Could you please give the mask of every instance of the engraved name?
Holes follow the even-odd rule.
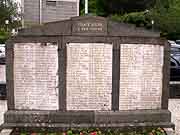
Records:
[[[77,26],[77,31],[79,32],[84,31],[82,32],[89,31],[103,31],[103,24],[101,23],[90,23],[86,22],[88,23],[78,23]]]

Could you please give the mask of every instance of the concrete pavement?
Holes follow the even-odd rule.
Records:
[[[4,120],[4,114],[7,110],[7,100],[0,100],[0,125],[3,124]]]
[[[180,99],[169,99],[169,107],[168,107],[171,112],[171,119],[172,123],[176,124],[175,125],[175,129],[176,135],[180,135]]]

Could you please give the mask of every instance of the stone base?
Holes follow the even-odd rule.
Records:
[[[122,129],[122,130],[131,128],[133,129],[137,128],[154,127],[170,128],[174,128],[174,124],[170,123],[171,117],[170,112],[167,110],[137,110],[135,111],[119,111],[115,112],[109,111],[105,112],[93,111],[70,111],[66,112],[54,111],[9,111],[5,113],[5,122],[3,125],[4,128],[22,128],[26,129],[31,128],[39,128],[52,129],[65,130],[71,128],[91,128],[95,127],[108,129],[106,128],[115,128]]]

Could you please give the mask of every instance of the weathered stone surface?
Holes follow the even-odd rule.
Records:
[[[57,85],[58,87],[58,52],[57,50],[58,48],[57,44],[45,43],[47,44],[39,43],[16,43],[14,47],[14,89],[15,105],[15,109],[28,109],[49,110],[58,110],[58,90]]]
[[[121,47],[120,68],[120,84],[119,109],[122,110],[148,109],[160,109],[161,107],[162,86],[162,82],[163,74],[162,76],[163,62],[163,47],[161,46],[156,45],[132,44],[122,44]]]
[[[171,120],[173,124],[174,122],[175,126],[175,133],[176,135],[180,135],[180,99],[169,99],[169,107],[168,108],[171,112]]]
[[[72,34],[75,35],[107,35],[107,20],[103,18],[99,18],[101,17],[95,19],[90,17],[85,18],[87,19],[82,19],[81,16],[79,19],[73,18],[71,19],[75,22],[72,23]]]
[[[8,111],[5,115],[5,123],[50,123],[50,122],[54,123],[75,124],[103,124],[113,124],[118,123],[116,124],[123,123],[144,123],[142,122],[162,123],[162,122],[166,123],[170,122],[171,113],[167,110],[141,110],[121,111],[115,111],[117,112],[111,111],[68,111],[64,112],[60,111],[34,111],[30,110],[26,111],[18,110],[20,111]]]
[[[60,111],[23,111],[21,110],[17,111],[12,110],[14,111],[8,111],[5,115],[5,124],[1,125],[5,128],[13,128],[13,127],[26,129],[24,128],[29,128],[33,131],[33,128],[43,128],[46,130],[52,129],[56,130],[58,129],[59,131],[63,129],[63,130],[71,128],[99,128],[103,129],[112,128],[117,128],[123,130],[135,130],[140,129],[146,127],[155,127],[174,128],[174,124],[170,123],[170,112],[167,110],[143,110],[121,111],[116,111],[118,112],[110,111],[68,111],[64,112]]]
[[[6,81],[6,66],[4,65],[0,65],[0,83],[5,83]]]
[[[92,43],[69,43],[71,44],[67,44],[67,110],[111,110],[111,102],[112,82],[112,45],[110,44]]]
[[[47,23],[44,25],[36,26],[19,30],[18,35],[21,36],[38,36],[36,35],[43,36],[48,36],[46,35],[57,36],[69,35],[78,36],[90,36],[94,37],[98,36],[123,37],[121,41],[121,42],[126,43],[151,43],[164,44],[164,40],[159,38],[161,33],[157,32],[152,32],[140,27],[136,27],[133,25],[115,22],[109,20],[109,19],[101,17],[95,16],[79,16],[77,17],[72,17],[71,19],[62,21],[51,22]],[[54,10],[57,8],[50,7],[52,8],[45,9],[47,14],[53,14],[49,17],[43,17],[47,19],[43,19],[46,20],[51,19],[55,21],[60,18],[65,19],[66,18],[60,17],[55,17],[58,16],[62,16],[59,14],[55,14],[60,11],[58,11]],[[70,6],[66,7],[67,2],[63,2],[61,1],[60,3],[60,8],[58,10],[66,12]],[[66,19],[70,17],[71,16],[77,16],[70,13],[67,15],[65,14],[67,18]],[[70,5],[73,5],[73,2],[69,2]],[[66,10],[64,10],[61,6],[64,6]]]
[[[7,57],[6,61],[8,70],[7,74],[8,110],[5,114],[5,123],[1,126],[8,128],[12,127],[35,128],[43,128],[45,129],[54,128],[58,129],[76,127],[98,127],[107,129],[107,127],[112,128],[139,128],[152,126],[159,127],[175,127],[170,121],[171,113],[167,110],[168,100],[169,57],[169,50],[170,48],[165,40],[160,38],[158,33],[156,34],[147,30],[124,24],[116,23],[109,21],[109,19],[98,17],[86,16],[84,17],[76,17],[65,21],[48,23],[44,25],[22,30],[17,36],[12,38],[6,45],[7,51]],[[50,43],[58,42],[58,46]]]

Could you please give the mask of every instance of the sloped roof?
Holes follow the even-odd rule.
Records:
[[[136,25],[121,23],[112,21],[112,20],[106,18],[94,16],[83,16],[79,17],[74,17],[68,20],[53,22],[47,23],[42,25],[29,28],[21,29],[18,35],[19,36],[57,36],[68,35],[79,36],[83,35],[94,36],[124,36],[143,37],[160,37],[160,33],[151,31],[152,30],[147,30],[144,28],[134,26]]]

